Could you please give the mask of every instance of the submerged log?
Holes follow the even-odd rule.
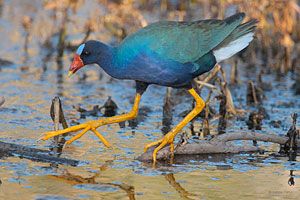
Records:
[[[276,143],[282,145],[287,142],[289,138],[285,136],[280,136],[273,134],[264,134],[252,132],[250,133],[228,133],[220,135],[215,136],[212,140],[202,140],[197,143],[190,143],[180,144],[175,148],[174,155],[189,155],[206,154],[229,153],[255,152],[262,150],[255,146],[237,146],[231,143],[226,142],[237,140],[253,140]],[[158,152],[157,157],[158,160],[164,160],[170,157],[169,145]],[[142,161],[152,161],[152,155],[154,148],[150,148],[149,150],[138,157],[137,160]],[[298,145],[300,145],[300,141],[297,141]]]
[[[50,155],[54,153],[52,151],[39,149],[28,147],[21,145],[10,143],[0,141],[0,155],[3,156],[17,156],[21,158],[24,158],[35,161],[42,162],[50,163],[67,165],[76,166],[80,163],[79,161],[71,159],[57,157],[54,155]]]

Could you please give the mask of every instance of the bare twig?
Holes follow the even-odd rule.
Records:
[[[198,90],[199,88],[199,92],[204,86],[203,82],[204,83],[207,83],[212,79],[214,78],[221,68],[221,67],[218,63],[209,74],[205,78],[202,82],[203,83],[199,86]]]
[[[203,85],[204,86],[211,89],[216,89],[218,88],[214,85],[204,82],[205,81],[196,80],[195,82],[199,84],[201,87]]]

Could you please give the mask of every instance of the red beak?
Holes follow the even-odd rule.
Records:
[[[73,61],[69,69],[68,77],[69,75],[69,77],[77,71],[84,66],[84,64],[82,60],[78,54],[75,54],[74,57]]]

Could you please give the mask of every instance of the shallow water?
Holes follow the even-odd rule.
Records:
[[[183,158],[171,165],[159,165],[155,169],[149,164],[138,162],[135,158],[143,152],[144,145],[161,137],[161,125],[163,98],[166,88],[151,85],[143,96],[141,106],[149,108],[148,116],[134,129],[127,126],[121,129],[118,125],[109,125],[98,129],[113,145],[114,149],[105,149],[93,134],[89,133],[65,148],[62,157],[86,161],[77,167],[72,167],[60,165],[56,167],[46,163],[40,163],[16,157],[3,157],[0,161],[0,199],[160,199],[282,199],[298,199],[300,194],[299,189],[299,174],[300,166],[299,162],[290,162],[285,158],[270,157],[270,153],[278,151],[278,145],[259,142],[258,144],[270,151],[262,155],[254,154],[207,156],[191,156]],[[71,57],[71,53],[66,52],[62,66],[58,66],[53,56],[45,63],[43,59],[47,51],[37,46],[38,41],[31,39],[28,58],[24,56],[22,31],[18,22],[22,12],[27,9],[26,3],[20,5],[13,1],[5,1],[0,21],[1,25],[0,30],[1,41],[0,56],[5,59],[12,60],[15,64],[7,66],[0,66],[0,96],[4,96],[6,101],[0,108],[0,140],[48,150],[51,142],[36,142],[42,133],[53,129],[53,124],[49,115],[51,101],[54,96],[59,96],[62,101],[66,118],[69,123],[73,120],[80,122],[97,118],[91,117],[79,120],[79,115],[72,106],[79,104],[83,107],[90,109],[95,105],[103,105],[110,95],[119,107],[118,114],[130,110],[135,90],[133,82],[113,80],[102,72],[97,66],[91,66],[81,71],[71,79],[67,79],[67,72]],[[300,113],[300,102],[299,97],[293,95],[291,88],[291,74],[278,81],[271,75],[266,75],[263,81],[272,82],[273,90],[265,93],[266,97],[263,104],[271,118],[263,121],[263,133],[285,134],[291,124],[291,113],[296,112]],[[252,110],[245,106],[246,88],[247,80],[256,78],[255,72],[251,75],[248,69],[241,67],[241,84],[231,90],[237,107]],[[180,120],[179,114],[191,107],[191,97],[177,97],[180,102],[175,107],[173,125]],[[247,131],[246,121],[234,120],[230,121],[226,132]],[[270,125],[271,120],[282,120],[281,128],[275,128]],[[289,186],[290,170],[294,170],[295,186]],[[217,108],[217,101],[212,98],[212,105]],[[84,72],[88,77],[84,80],[80,80]],[[218,121],[212,121],[212,128]],[[285,106],[292,101],[293,106]],[[238,142],[241,146],[247,142]],[[20,70],[26,65],[28,69]],[[7,40],[3,40],[4,36],[8,36]],[[202,96],[207,97],[205,91]],[[230,69],[225,65],[226,70]]]

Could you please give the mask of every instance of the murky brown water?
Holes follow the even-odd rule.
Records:
[[[185,162],[176,163],[172,165],[159,166],[155,169],[149,165],[139,162],[133,159],[142,153],[144,145],[162,136],[161,130],[162,107],[165,88],[156,86],[151,86],[143,97],[141,106],[150,108],[148,115],[135,129],[128,127],[120,129],[119,125],[112,125],[99,128],[100,132],[114,145],[114,149],[105,149],[93,134],[89,133],[65,149],[62,156],[88,162],[76,167],[62,166],[54,167],[49,165],[15,157],[1,158],[0,163],[0,199],[160,199],[294,199],[299,199],[299,162],[289,163],[286,158],[279,159],[263,155],[250,155],[194,157],[187,158]],[[95,66],[88,67],[80,72],[71,79],[67,79],[67,70],[70,63],[71,53],[65,53],[63,68],[59,67],[55,61],[55,57],[51,57],[47,62],[43,62],[47,51],[39,46],[42,37],[48,24],[44,24],[46,13],[38,9],[40,5],[39,1],[18,1],[2,1],[0,24],[0,33],[1,39],[0,57],[16,63],[8,66],[0,66],[0,96],[4,96],[6,100],[5,104],[0,108],[0,140],[39,148],[48,149],[51,142],[36,142],[40,134],[53,128],[52,122],[49,115],[50,104],[53,97],[58,95],[62,98],[65,114],[69,123],[72,118],[80,122],[96,118],[79,119],[79,115],[71,106],[79,104],[90,109],[94,104],[102,105],[110,95],[118,105],[120,113],[127,111],[131,108],[131,103],[135,91],[133,82],[112,80]],[[264,120],[262,132],[282,134],[286,133],[291,123],[290,115],[293,111],[300,113],[300,98],[292,95],[290,75],[277,82],[274,76],[265,76],[266,81],[273,82],[273,90],[266,93],[267,98],[263,104],[272,118]],[[20,20],[24,14],[35,15],[36,25],[29,43],[28,58],[26,58],[23,47],[24,41],[24,33],[20,24]],[[242,86],[232,89],[235,103],[238,107],[245,107],[245,99],[246,95],[245,86],[249,77],[242,76]],[[189,97],[177,97],[184,99],[175,107],[173,125],[180,120],[179,114],[191,106]],[[229,125],[227,131],[232,132],[247,128],[244,121],[232,120]],[[278,146],[265,143],[258,143],[272,152],[277,152]],[[271,120],[282,120],[281,128],[273,128],[269,125]],[[290,170],[294,170],[295,186],[288,186]],[[84,72],[88,77],[84,80],[80,80]],[[289,102],[294,102],[294,106],[284,106]],[[241,72],[247,72],[246,68],[241,68]],[[26,65],[29,69],[20,70]],[[213,127],[218,122],[211,122]],[[86,12],[87,6],[80,15]],[[213,99],[212,106],[217,101]],[[204,91],[203,96],[207,95]]]

